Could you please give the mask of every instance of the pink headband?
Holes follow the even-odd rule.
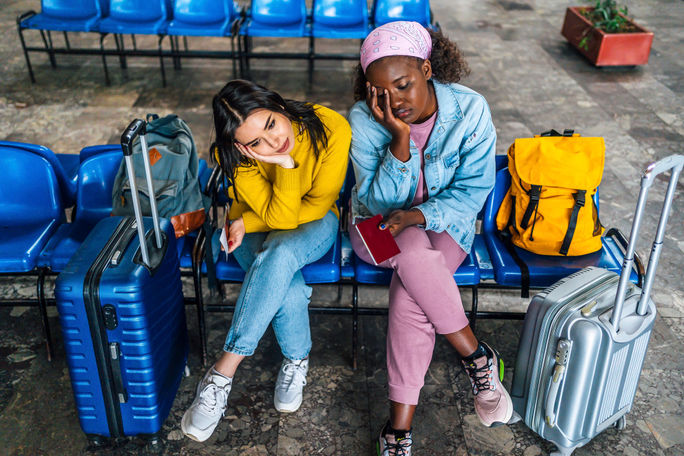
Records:
[[[385,24],[375,29],[367,36],[362,45],[360,53],[360,62],[364,73],[369,65],[374,61],[387,56],[411,56],[426,59],[430,57],[432,46],[431,36],[425,28],[417,22],[405,21],[398,21]]]

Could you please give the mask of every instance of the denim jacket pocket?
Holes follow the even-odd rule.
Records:
[[[454,152],[443,157],[443,161],[445,168],[450,169],[448,168],[453,168],[458,167],[458,166],[460,162],[460,155],[458,152]]]

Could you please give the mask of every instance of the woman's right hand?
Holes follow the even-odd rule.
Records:
[[[394,138],[400,137],[404,137],[408,138],[410,133],[410,129],[409,125],[398,118],[394,116],[392,112],[389,93],[386,89],[382,89],[382,93],[368,82],[366,82],[366,87],[367,91],[366,102],[375,120],[388,130]],[[378,101],[379,95],[384,98],[379,105]]]
[[[227,235],[228,242],[228,253],[232,253],[236,248],[240,246],[244,237],[245,233],[245,229],[244,222],[242,217],[238,218],[238,219],[231,221],[229,226],[227,227],[228,231],[227,230],[228,236]]]
[[[389,93],[385,88],[382,93],[383,99],[380,106],[378,103],[378,89],[366,81],[366,87],[367,91],[366,102],[375,120],[388,130],[392,136],[392,140],[390,146],[390,151],[399,161],[406,162],[411,158],[409,146],[410,136],[410,126],[395,116],[392,112]]]
[[[294,159],[288,154],[282,154],[265,156],[257,153],[251,148],[236,141],[235,145],[239,152],[251,159],[280,166],[283,168],[291,169],[295,167]]]

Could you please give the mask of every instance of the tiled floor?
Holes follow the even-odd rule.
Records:
[[[304,405],[296,414],[281,415],[272,408],[273,385],[281,357],[272,333],[267,333],[256,355],[245,362],[236,379],[226,416],[211,439],[201,444],[185,439],[179,431],[180,417],[193,398],[195,386],[203,371],[198,362],[195,312],[188,310],[192,350],[190,361],[191,377],[184,379],[158,445],[147,445],[138,440],[116,442],[106,449],[91,449],[77,422],[55,308],[50,308],[51,324],[57,340],[57,357],[51,364],[46,361],[36,308],[0,308],[0,455],[134,454],[234,455],[372,455],[374,436],[386,418],[385,317],[362,317],[360,327],[360,366],[355,372],[350,367],[351,320],[347,317],[312,316],[314,346]],[[607,152],[601,195],[602,222],[628,233],[638,190],[639,173],[650,161],[684,150],[684,70],[682,44],[684,37],[684,3],[662,0],[626,2],[638,22],[656,33],[649,65],[635,68],[594,69],[559,36],[566,2],[525,0],[432,0],[433,12],[446,33],[463,47],[473,72],[463,83],[481,92],[490,104],[499,139],[496,152],[503,154],[514,138],[553,129],[573,128],[585,135],[606,137]],[[176,112],[189,123],[203,157],[212,138],[210,99],[232,75],[228,61],[183,61],[183,69],[175,72],[167,61],[168,88],[161,88],[157,59],[132,58],[125,73],[109,58],[113,85],[105,86],[99,57],[58,56],[59,69],[52,70],[45,55],[32,55],[37,84],[30,84],[16,30],[15,18],[23,11],[40,8],[38,0],[7,0],[0,5],[0,138],[42,144],[60,153],[77,153],[83,146],[117,142],[121,131],[133,117]],[[607,430],[574,454],[684,455],[684,360],[681,349],[684,338],[684,286],[681,281],[684,262],[684,200],[679,186],[653,293],[659,312],[633,409],[625,431]],[[444,340],[439,339],[415,420],[415,455],[511,454],[529,456],[548,453],[554,449],[521,424],[483,430],[475,417],[467,381],[460,372],[453,353]],[[253,61],[254,79],[288,97],[319,102],[346,114],[351,104],[351,62],[317,61],[313,85],[309,85],[302,61]],[[497,346],[512,367],[521,325],[520,321],[483,321],[478,324],[477,335]],[[483,309],[524,309],[526,303],[513,292],[481,291],[480,302]],[[218,355],[231,315],[211,314],[208,320],[211,354]],[[33,296],[34,280],[1,279],[0,297]],[[649,204],[639,253],[646,257],[655,228],[659,205]],[[361,302],[386,306],[386,289],[362,289]],[[306,49],[304,40],[256,42],[265,48]],[[317,287],[313,299],[317,302],[333,302],[337,296],[336,287]],[[97,46],[96,36],[74,36],[71,43]],[[190,41],[197,46],[227,47],[225,40]],[[665,180],[657,179],[654,195],[664,192]],[[238,288],[230,285],[227,300],[235,299]],[[350,289],[345,289],[341,301],[350,303]],[[343,45],[352,52],[359,43],[355,41]],[[510,383],[513,370],[506,370],[506,383]],[[340,44],[327,42],[320,49]],[[140,47],[151,42],[139,38]],[[37,33],[29,41],[39,43]]]

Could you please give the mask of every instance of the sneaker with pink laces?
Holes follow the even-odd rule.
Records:
[[[482,424],[488,427],[494,427],[506,424],[511,420],[513,413],[513,406],[510,396],[501,383],[503,376],[503,361],[496,351],[481,341],[487,355],[470,360],[463,360],[463,365],[470,378],[474,396],[474,402],[475,410]]]

